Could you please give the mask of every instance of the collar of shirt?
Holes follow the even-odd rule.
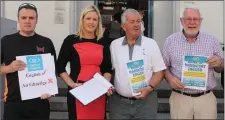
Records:
[[[187,38],[184,34],[185,32],[183,28],[181,34],[182,32],[182,38],[187,41],[189,40]],[[200,32],[199,30],[195,38],[195,41],[199,38],[200,34]]]
[[[136,45],[141,45],[142,37],[140,34],[135,42]],[[122,41],[122,45],[124,45],[128,44],[126,37],[125,35],[123,42]]]

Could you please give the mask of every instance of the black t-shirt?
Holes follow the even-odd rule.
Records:
[[[53,55],[55,60],[56,60],[56,54],[54,46],[52,42],[49,38],[36,34],[36,33],[32,36],[26,37],[19,34],[19,32],[17,32],[17,33],[9,35],[4,36],[1,40],[1,63],[3,63],[6,65],[8,65],[15,60],[16,60],[16,56],[29,55],[41,54],[50,53]],[[14,73],[10,73],[6,74],[6,80],[7,84],[5,94],[6,94],[5,99],[7,101],[21,101],[21,97],[20,93],[18,77],[18,72],[12,72]]]

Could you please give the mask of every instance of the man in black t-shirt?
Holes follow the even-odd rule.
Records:
[[[4,114],[3,117],[4,120],[34,120],[34,119],[47,120],[49,119],[50,112],[50,108],[48,98],[51,97],[49,94],[43,94],[38,98],[27,100],[22,101],[20,92],[18,76],[18,71],[26,69],[26,64],[20,60],[16,60],[16,56],[29,55],[41,54],[50,53],[54,56],[54,59],[56,59],[56,55],[54,46],[52,42],[49,38],[39,35],[34,31],[37,23],[38,15],[36,7],[32,4],[28,3],[23,3],[25,4],[21,4],[18,10],[18,22],[20,27],[20,31],[16,33],[9,35],[4,36],[1,40],[1,64],[2,64],[0,73],[6,75],[5,78],[6,85],[5,94]]]

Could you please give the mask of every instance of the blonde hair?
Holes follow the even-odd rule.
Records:
[[[96,12],[98,16],[98,23],[97,27],[95,31],[95,35],[97,36],[97,40],[99,40],[103,35],[102,25],[102,21],[101,16],[99,10],[96,6],[92,5],[89,5],[88,7],[83,10],[80,16],[79,25],[78,32],[75,34],[81,37],[79,38],[83,38],[84,34],[83,33],[83,28],[84,30],[83,25],[83,20],[85,15],[89,12]]]

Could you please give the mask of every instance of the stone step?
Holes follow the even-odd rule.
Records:
[[[157,94],[159,98],[169,98],[171,93],[171,89],[155,89],[157,90]],[[213,90],[213,92],[217,98],[224,98],[224,90]],[[59,88],[59,94],[55,95],[58,96],[67,96],[67,88]]]
[[[50,112],[50,120],[68,120],[68,112]]]
[[[167,98],[169,97],[171,93],[171,89],[168,84],[166,80],[165,80],[161,81],[161,82],[156,89],[157,91],[158,97],[161,98]],[[217,78],[217,81],[218,85],[213,91],[216,97],[219,98],[224,98],[224,91],[221,86],[220,81],[221,81],[218,73],[216,74],[215,74]],[[59,90],[59,94],[56,95],[58,96],[66,96],[67,94],[67,86],[64,81],[59,78],[58,79],[58,84]]]
[[[164,78],[158,86],[157,89],[170,90],[171,89],[168,84],[166,80]],[[215,90],[222,90],[221,81],[221,74],[220,73],[216,73],[215,71],[216,82],[217,80],[217,87],[216,85]],[[60,88],[67,88],[67,86],[63,80],[59,77],[57,77],[57,81],[59,89]]]
[[[68,120],[68,112],[51,112],[50,115],[50,120]],[[166,120],[170,119],[170,114],[168,113],[158,113],[157,116],[158,119],[168,119]],[[224,114],[222,113],[218,113],[217,115],[217,119],[219,120],[224,119]],[[108,119],[108,114],[107,117]]]
[[[51,111],[58,111],[65,112],[69,111],[67,109],[67,103],[66,99],[67,101],[66,97],[61,97],[55,96],[57,97],[52,97],[50,100],[50,106]],[[167,98],[159,98],[158,101],[159,105],[158,110],[159,113],[166,113],[170,112],[169,99]],[[224,111],[224,99],[220,98],[217,98],[217,112],[219,113],[223,113]]]

